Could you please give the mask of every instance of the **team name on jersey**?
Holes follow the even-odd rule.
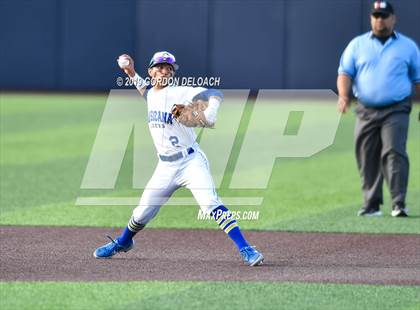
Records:
[[[148,122],[156,122],[161,123],[172,124],[173,122],[172,114],[169,112],[158,111],[150,110],[148,116]]]

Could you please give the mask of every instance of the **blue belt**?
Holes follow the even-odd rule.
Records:
[[[163,161],[165,161],[172,162],[180,159],[184,157],[184,153],[183,152],[179,152],[169,156],[159,154],[159,158]],[[194,149],[191,147],[187,149],[187,153],[188,155],[194,153]]]

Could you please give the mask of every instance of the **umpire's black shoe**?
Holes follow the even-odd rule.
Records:
[[[394,206],[392,211],[391,214],[394,217],[408,217],[408,209],[402,207],[396,206]]]
[[[357,214],[359,216],[376,217],[383,215],[379,208],[363,208],[359,210]]]

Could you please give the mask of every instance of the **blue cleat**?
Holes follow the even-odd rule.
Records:
[[[240,251],[240,254],[245,264],[249,265],[250,266],[257,266],[262,264],[264,259],[264,256],[255,249],[255,247],[249,246],[245,246],[247,247],[243,247]]]
[[[110,258],[116,254],[120,252],[127,252],[133,248],[134,244],[134,240],[131,240],[130,244],[126,246],[123,246],[118,243],[118,239],[114,240],[110,236],[106,236],[111,240],[111,242],[107,244],[96,249],[93,255],[96,258]]]

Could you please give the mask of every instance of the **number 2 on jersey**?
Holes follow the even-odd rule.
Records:
[[[169,139],[172,145],[174,146],[178,146],[179,141],[178,137],[174,136],[170,136]]]

